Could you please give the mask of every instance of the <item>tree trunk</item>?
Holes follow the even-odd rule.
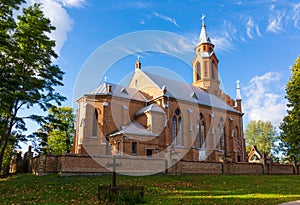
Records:
[[[7,140],[3,143],[5,144],[1,147],[0,156],[0,173],[2,170],[3,162],[5,151],[7,147],[8,140]]]

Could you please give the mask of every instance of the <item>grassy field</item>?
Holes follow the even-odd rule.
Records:
[[[300,176],[234,176],[212,175],[183,175],[177,176],[156,175],[154,176],[136,177],[124,176],[117,176],[117,184],[130,185],[143,185],[145,188],[145,196],[146,204],[245,204],[277,204],[283,202],[296,200],[300,200]],[[73,177],[60,177],[56,175],[41,176],[27,175],[17,175],[4,179],[0,179],[0,204],[99,204],[97,197],[97,188],[98,184],[109,185],[111,181],[111,176]]]

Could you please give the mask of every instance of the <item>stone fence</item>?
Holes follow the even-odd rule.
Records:
[[[117,171],[125,174],[130,174],[141,175],[154,173],[156,167],[165,167],[165,169],[159,171],[159,173],[180,174],[194,173],[205,174],[226,174],[230,175],[241,174],[262,175],[263,174],[300,174],[300,166],[295,163],[294,165],[290,164],[285,165],[269,162],[264,164],[258,163],[211,162],[179,161],[171,167],[167,169],[167,160],[147,159],[147,163],[141,164],[141,159],[139,162],[137,158],[127,159],[129,158],[116,157],[116,165],[119,165]],[[78,155],[41,155],[31,159],[32,172],[37,175],[43,175],[53,173],[57,173],[62,176],[77,175],[94,175],[111,173],[112,170],[106,168],[108,164],[112,164],[112,158],[110,157],[100,156],[94,157]],[[138,166],[144,168],[136,173],[135,167]]]

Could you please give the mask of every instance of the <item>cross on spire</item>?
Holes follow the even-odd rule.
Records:
[[[205,22],[204,22],[206,15],[204,14],[203,13],[201,18],[202,20],[202,26],[205,26]]]

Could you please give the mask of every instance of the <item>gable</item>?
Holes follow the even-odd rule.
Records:
[[[162,90],[159,85],[158,85],[141,70],[140,69],[136,69],[129,83],[128,87],[141,91],[145,97],[149,100],[161,95],[162,94]]]

